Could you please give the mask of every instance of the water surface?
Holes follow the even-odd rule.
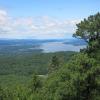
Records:
[[[47,42],[49,43],[44,43],[39,47],[44,50],[42,51],[47,53],[50,52],[66,51],[74,51],[79,52],[81,48],[82,49],[86,47],[86,45],[76,45],[78,46],[70,44],[65,44],[62,42]]]

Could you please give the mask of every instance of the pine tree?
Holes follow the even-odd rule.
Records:
[[[57,56],[53,56],[51,62],[50,66],[49,67],[49,71],[50,73],[58,69],[60,65],[60,64],[59,60]]]
[[[88,44],[87,50],[89,51],[93,51],[100,47],[99,43],[100,45],[100,13],[98,12],[97,14],[89,16],[86,20],[86,18],[75,26],[77,26],[76,33],[72,36],[84,39]]]

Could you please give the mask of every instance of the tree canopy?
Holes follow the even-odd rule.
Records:
[[[86,20],[86,18],[82,21],[80,23],[76,24],[77,28],[76,33],[74,35],[78,37],[80,37],[88,42],[92,41],[96,39],[100,39],[100,13],[98,12],[97,14],[89,16]]]

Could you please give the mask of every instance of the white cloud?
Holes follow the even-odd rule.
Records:
[[[10,16],[9,15],[5,10],[0,10],[0,38],[64,38],[66,35],[66,37],[72,33],[75,32],[75,24],[79,22],[81,20],[58,20],[53,18],[47,17],[49,16],[35,17],[19,18],[17,18],[15,19]]]
[[[1,10],[0,11],[0,26],[4,25],[7,21],[7,13],[5,11]]]

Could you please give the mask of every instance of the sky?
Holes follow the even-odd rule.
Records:
[[[95,13],[100,12],[100,0],[0,0],[0,38],[15,39],[56,39],[71,38],[73,33],[75,33],[76,28],[76,24],[80,22],[83,18],[87,18],[90,15],[97,14]]]

